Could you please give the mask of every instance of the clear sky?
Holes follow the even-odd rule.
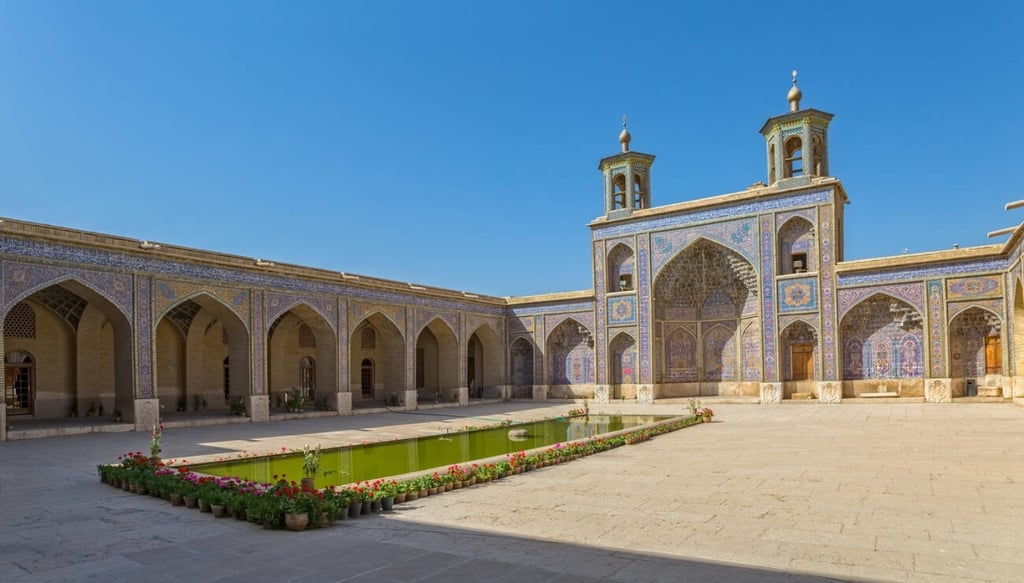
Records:
[[[987,244],[986,232],[1024,221],[1024,209],[1004,212],[1004,202],[1024,198],[1020,175],[1024,159],[1024,2],[662,2],[181,2],[0,0],[0,216],[504,297],[592,288],[588,222],[604,212],[599,158],[617,152],[621,115],[628,114],[633,149],[658,156],[651,175],[654,206],[736,191],[766,177],[761,126],[768,117],[786,112],[791,69],[797,68],[805,106],[836,114],[829,131],[831,171],[848,189],[846,260]]]

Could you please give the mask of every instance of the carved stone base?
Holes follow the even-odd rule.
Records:
[[[950,378],[931,378],[925,380],[925,401],[932,403],[950,403],[952,398],[952,387]]]
[[[760,383],[760,402],[762,405],[777,404],[781,403],[782,397],[782,383],[771,382],[769,383]]]
[[[649,385],[640,385],[637,389],[637,404],[649,405],[654,403],[654,394],[653,387]]]
[[[403,391],[404,410],[416,410],[418,405],[418,391],[414,389],[415,390],[407,390]]]
[[[351,392],[345,391],[347,392],[340,392],[336,393],[336,409],[340,415],[351,415],[353,411],[352,396]]]
[[[252,395],[247,397],[246,401],[246,410],[252,422],[269,422],[270,418],[270,400],[269,396],[261,395]]]
[[[546,401],[548,397],[548,387],[545,385],[533,385],[532,392],[532,396],[533,400],[542,401]]]
[[[457,398],[459,406],[463,406],[464,407],[469,405],[469,387],[458,387],[458,393]]]
[[[817,386],[819,403],[828,404],[837,404],[842,402],[842,386],[840,382],[832,381],[827,382],[819,382]]]
[[[596,385],[595,387],[593,399],[595,403],[605,404],[609,403],[609,387],[606,385]]]
[[[141,431],[150,432],[159,421],[159,399],[134,399],[134,419],[135,431]]]

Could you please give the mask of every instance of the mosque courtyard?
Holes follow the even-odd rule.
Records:
[[[796,403],[774,406],[714,403],[715,421],[568,463],[396,506],[395,512],[340,522],[328,528],[300,533],[262,530],[254,525],[172,506],[160,499],[118,491],[99,483],[95,466],[148,445],[146,433],[105,433],[0,442],[0,579],[6,583],[84,581],[351,582],[548,581],[1019,581],[1024,568],[1024,408],[1011,404],[846,403],[839,405]],[[575,404],[550,402],[540,409],[536,403],[505,403],[453,409],[171,429],[164,436],[164,457],[189,457],[320,443],[342,443],[435,432],[445,423],[480,424],[503,418],[523,419],[562,414]],[[686,412],[685,402],[672,404],[591,406],[593,410],[674,414]]]

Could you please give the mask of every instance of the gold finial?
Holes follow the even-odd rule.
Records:
[[[797,70],[793,70],[792,75],[793,79],[791,88],[788,93],[787,98],[790,104],[791,112],[799,111],[799,103],[802,98],[802,93],[797,84]]]
[[[619,139],[622,148],[622,152],[629,152],[629,144],[631,140],[631,136],[627,128],[627,116],[623,114],[622,119],[622,130],[620,134]]]

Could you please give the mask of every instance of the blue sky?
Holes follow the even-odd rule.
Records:
[[[803,5],[779,3],[467,2],[38,2],[1,0],[0,10],[0,216],[499,296],[588,289],[592,287],[588,223],[604,211],[598,160],[617,151],[620,116],[628,113],[633,149],[658,156],[652,172],[653,204],[661,205],[736,191],[766,177],[761,126],[768,117],[786,112],[791,69],[799,68],[805,106],[836,114],[830,128],[831,172],[842,180],[853,203],[846,208],[846,260],[985,244],[987,231],[1024,221],[1024,209],[1004,213],[1003,203],[1024,197],[1019,179],[1024,155],[1024,3],[862,2]]]

